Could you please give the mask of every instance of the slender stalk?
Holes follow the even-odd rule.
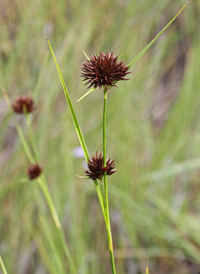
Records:
[[[104,98],[103,115],[103,162],[105,168],[106,166],[106,114],[107,98],[107,91],[105,88],[104,93]],[[107,182],[107,174],[108,173],[104,172],[104,188],[105,200],[105,204],[106,210],[107,220],[109,220],[109,212],[108,207],[109,209],[108,199]]]
[[[105,207],[105,201],[104,188],[102,180],[99,180],[100,184],[101,192],[104,199],[103,202],[104,200],[104,209]]]
[[[15,118],[15,126],[17,130],[19,136],[23,147],[26,155],[28,159],[30,162],[31,163],[33,164],[35,161],[30,149],[24,135],[22,130],[19,124]]]
[[[99,200],[103,215],[106,226],[108,229],[108,224],[106,216],[104,201],[103,192],[102,194],[101,188],[100,188],[97,180],[94,180],[94,182],[96,190]]]
[[[63,267],[62,264],[60,256],[59,258],[58,250],[54,242],[50,231],[46,222],[45,223],[45,219],[41,216],[40,215],[40,219],[42,226],[42,227],[45,233],[46,238],[47,238],[51,248],[53,252],[53,255],[55,259],[55,263],[58,269],[58,273],[64,273]]]
[[[64,235],[60,222],[54,203],[48,187],[45,175],[44,176],[44,172],[38,179],[38,183],[41,189],[46,200],[53,218],[61,243],[63,247],[64,252],[69,264],[69,267],[74,274],[76,273],[76,269],[69,250],[67,243],[66,243]],[[32,132],[31,121],[29,116],[26,112],[26,115],[25,115],[30,137],[32,148],[33,146],[34,155],[37,161],[40,162],[39,152],[38,151],[33,130]]]
[[[147,257],[147,261],[146,270],[146,274],[148,274],[149,273],[148,268],[148,258],[150,257]]]
[[[112,271],[113,274],[116,274],[115,265],[113,248],[112,237],[110,221],[109,212],[108,194],[107,185],[107,172],[104,172],[104,186],[105,204],[105,210],[107,222],[107,229],[108,243],[110,255]],[[107,91],[108,90],[104,89],[104,97],[103,116],[103,159],[104,167],[106,167],[106,115],[107,97]]]
[[[26,111],[25,113],[26,121],[28,126],[29,134],[31,142],[35,157],[36,161],[36,162],[40,163],[40,159],[39,154],[36,143],[33,131],[31,125],[31,121],[30,116]]]
[[[0,257],[0,266],[2,270],[3,274],[7,274],[6,268],[5,268],[1,255]]]

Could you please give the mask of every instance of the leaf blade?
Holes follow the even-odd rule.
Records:
[[[182,11],[186,6],[189,3],[187,2],[181,9],[173,18],[158,34],[143,50],[127,65],[130,67],[146,52],[160,36],[172,23]]]
[[[75,127],[77,134],[79,140],[85,156],[86,160],[88,161],[90,157],[89,154],[84,138],[78,122],[77,118],[75,114],[74,109],[72,105],[70,97],[66,86],[61,72],[55,56],[52,48],[50,43],[48,39],[47,39],[50,49],[51,52],[57,69],[62,86],[67,100],[69,105],[72,117]]]

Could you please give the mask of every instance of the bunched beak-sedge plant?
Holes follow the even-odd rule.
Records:
[[[186,3],[179,12],[174,17],[160,32],[127,66],[123,61],[119,61],[119,56],[111,52],[95,54],[90,58],[85,54],[87,60],[82,64],[81,75],[86,83],[91,89],[81,97],[78,101],[80,101],[97,88],[101,90],[100,96],[103,96],[102,134],[103,136],[102,141],[103,145],[102,149],[103,153],[97,151],[94,155],[90,156],[88,150],[86,143],[84,138],[76,115],[66,86],[60,69],[49,40],[47,39],[59,76],[69,107],[80,144],[83,150],[88,167],[83,178],[88,178],[93,180],[100,204],[105,224],[105,229],[107,233],[108,242],[108,246],[110,254],[112,273],[116,274],[112,236],[112,232],[109,214],[109,204],[108,193],[107,176],[109,176],[116,172],[115,163],[113,159],[107,157],[106,148],[106,112],[108,95],[112,87],[116,86],[117,82],[123,80],[129,80],[125,77],[130,73],[130,70],[133,65],[149,48],[171,24],[185,7]],[[24,149],[29,162],[27,165],[27,173],[29,180],[33,180],[37,181],[49,208],[56,228],[58,238],[62,246],[68,265],[67,271],[73,274],[77,273],[77,267],[76,267],[65,239],[64,233],[50,192],[40,159],[34,134],[32,130],[30,116],[36,109],[33,98],[26,96],[22,96],[18,98],[11,104],[10,100],[6,92],[2,89],[4,97],[8,105],[16,115],[21,114],[25,116],[30,138],[31,146],[27,141],[19,124],[15,118],[15,124]],[[0,263],[3,273],[6,273],[5,267],[0,256]],[[148,265],[147,267],[146,273],[148,273]]]
[[[83,64],[81,70],[81,75],[89,86],[92,87],[87,93],[77,101],[81,100],[98,87],[103,89],[104,100],[103,109],[103,160],[100,153],[96,153],[96,156],[90,156],[76,115],[66,86],[60,69],[49,40],[47,39],[59,76],[67,100],[69,105],[75,128],[88,165],[88,169],[86,172],[87,177],[93,180],[99,200],[105,222],[107,233],[111,264],[113,274],[116,274],[113,245],[111,227],[109,213],[108,186],[107,188],[107,175],[110,175],[116,171],[114,161],[107,158],[106,153],[106,110],[108,93],[109,89],[116,85],[117,82],[121,80],[129,80],[125,76],[130,73],[129,69],[148,49],[159,37],[171,24],[186,6],[187,2],[175,16],[161,31],[128,65],[121,61],[117,61],[119,56],[115,56],[115,54],[107,52],[106,54],[102,52],[98,55],[95,54],[90,58],[84,53],[87,59]],[[104,179],[104,183],[102,187],[102,176]],[[148,272],[148,266],[147,268],[147,274]]]
[[[42,167],[40,163],[40,158],[36,143],[35,137],[31,125],[31,121],[30,114],[34,111],[35,107],[34,100],[30,97],[24,95],[19,97],[15,99],[15,101],[11,104],[10,100],[4,88],[1,88],[5,99],[7,104],[13,112],[17,115],[24,115],[27,123],[30,140],[30,146],[26,139],[21,127],[17,120],[18,119],[14,119],[16,128],[21,141],[28,160],[29,164],[26,171],[29,180],[36,180],[44,196],[50,211],[57,232],[57,236],[60,242],[67,261],[70,273],[76,274],[76,270],[75,265],[70,253],[58,215],[48,186],[45,174]],[[60,260],[57,256],[56,252],[56,248],[54,245],[54,253],[59,266],[61,264]],[[43,219],[40,220],[43,222],[43,226],[46,226]]]

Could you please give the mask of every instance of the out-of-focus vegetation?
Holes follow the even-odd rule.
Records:
[[[199,24],[200,0],[193,0],[170,27],[132,68],[129,81],[119,83],[117,88],[112,88],[108,95],[107,147],[108,155],[115,159],[118,170],[108,181],[110,205],[117,273],[145,273],[146,257],[149,256],[149,273],[199,273],[200,269],[200,175],[200,83],[199,79],[200,63],[200,39]],[[32,95],[37,103],[33,118],[33,127],[44,168],[56,207],[58,211],[73,258],[80,274],[91,273],[99,274],[111,272],[104,222],[95,190],[92,181],[79,179],[75,174],[84,174],[85,163],[83,158],[78,158],[74,151],[79,145],[70,114],[46,40],[47,36],[53,47],[65,80],[91,154],[102,148],[102,138],[101,133],[103,93],[96,90],[79,103],[75,103],[86,91],[80,76],[80,67],[85,58],[82,49],[90,56],[95,52],[111,50],[117,54],[123,53],[122,58],[128,64],[172,18],[185,3],[183,0],[172,1],[166,0],[117,1],[111,0],[88,1],[68,0],[49,1],[0,0],[0,87],[6,89],[12,101],[18,95],[26,94]],[[0,93],[0,149],[0,252],[8,273],[24,274],[29,273],[65,273],[63,267],[57,264],[56,258],[48,239],[47,229],[56,245],[60,257],[63,251],[56,242],[54,227],[47,207],[36,183],[27,181],[25,172],[28,162],[16,132],[12,116]],[[17,117],[26,135],[27,129],[23,117]]]

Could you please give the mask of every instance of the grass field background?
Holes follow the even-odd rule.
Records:
[[[164,274],[168,273],[195,274],[200,273],[200,86],[200,35],[199,24],[200,0],[189,1],[186,8],[169,28],[131,69],[130,80],[118,83],[118,88],[112,88],[108,93],[107,132],[107,156],[114,158],[118,172],[108,179],[111,223],[113,232],[117,274],[134,274],[145,273],[146,257],[149,256],[149,273]],[[102,121],[103,93],[96,90],[79,103],[75,103],[87,90],[80,76],[80,67],[85,58],[82,49],[89,55],[109,50],[122,55],[121,59],[127,64],[142,50],[173,17],[186,2],[182,0],[173,1],[165,0],[116,1],[112,0],[87,1],[73,0],[44,1],[0,0],[0,88],[6,90],[12,102],[18,95],[26,94],[33,96],[37,106],[33,115],[33,128],[48,183],[73,257],[79,274],[93,273],[98,274],[111,273],[105,226],[94,186],[92,181],[79,179],[75,174],[84,175],[85,163],[84,158],[78,158],[73,150],[80,146],[53,60],[50,54],[46,37],[50,40],[62,72],[78,117],[90,154],[102,149]],[[56,245],[57,256],[62,259],[62,250],[57,241],[54,227],[46,204],[36,182],[28,182],[25,174],[28,162],[17,134],[11,112],[0,93],[0,252],[8,272],[16,274],[43,273],[61,274],[66,272],[64,258],[61,265],[56,259],[48,235]],[[17,117],[19,122],[27,136],[27,128],[23,117]]]

